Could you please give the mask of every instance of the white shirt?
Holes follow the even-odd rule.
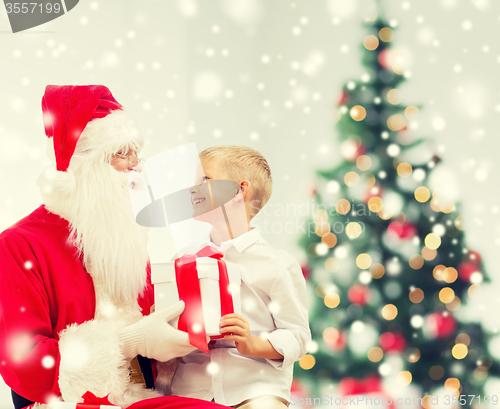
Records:
[[[290,392],[293,373],[293,363],[301,358],[306,352],[306,346],[311,339],[307,310],[305,281],[299,265],[289,253],[271,247],[260,235],[259,230],[255,228],[231,241],[221,243],[219,247],[212,245],[224,254],[224,260],[239,265],[241,269],[241,300],[242,316],[248,320],[252,335],[266,337],[272,345],[284,358],[277,360],[250,357],[242,355],[237,351],[234,342],[223,340],[217,341],[215,345],[209,345],[210,354],[197,350],[180,359],[172,383],[172,394],[208,400],[214,399],[217,403],[232,406],[259,395],[274,395],[290,401]],[[194,253],[210,241],[192,247]]]

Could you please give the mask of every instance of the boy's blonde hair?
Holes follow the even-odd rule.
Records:
[[[228,178],[239,183],[243,180],[248,180],[252,186],[250,191],[252,208],[255,212],[251,216],[255,216],[258,212],[269,200],[272,192],[272,180],[271,171],[268,162],[262,154],[250,147],[234,145],[226,145],[207,148],[201,152],[199,156],[201,162],[215,162],[220,169],[225,173]]]

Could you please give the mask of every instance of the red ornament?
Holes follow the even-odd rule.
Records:
[[[378,61],[381,66],[386,69],[390,69],[390,50],[388,49],[386,49],[381,52],[380,53],[378,57]]]
[[[443,339],[452,336],[455,332],[457,328],[457,323],[455,319],[451,314],[441,313],[433,313],[428,316],[426,321],[426,325],[432,337],[437,338]]]
[[[305,279],[307,280],[309,277],[311,273],[311,271],[310,267],[306,264],[306,265],[301,266],[302,273]]]
[[[341,95],[338,101],[338,105],[344,105],[348,103],[350,101],[351,97],[350,93],[346,91],[342,91]]]
[[[371,374],[362,379],[352,378],[351,377],[343,378],[339,383],[339,389],[340,395],[349,399],[355,398],[354,406],[359,405],[360,400],[362,407],[390,408],[394,408],[394,404],[389,402],[396,402],[393,398],[384,391],[380,376],[373,374]],[[346,408],[350,404],[342,405],[339,407]]]
[[[356,150],[355,156],[355,160],[360,156],[365,154],[367,152],[367,148],[364,145],[360,144],[359,144]]]
[[[383,189],[377,184],[374,185],[374,186],[367,190],[367,191],[365,195],[364,202],[367,203],[373,197],[381,197],[383,192]]]
[[[355,162],[358,157],[366,153],[367,151],[366,147],[357,140],[347,139],[342,143],[341,147],[341,151],[342,155],[347,161],[351,162]]]
[[[313,400],[308,392],[308,389],[301,384],[297,379],[293,379],[291,386],[291,394],[297,402],[304,403],[299,407],[302,409],[314,409],[314,406],[307,404]]]
[[[407,343],[405,337],[401,333],[397,332],[386,332],[381,335],[379,339],[379,343],[382,349],[386,352],[402,352],[406,349]]]
[[[398,238],[407,240],[411,239],[417,235],[418,231],[416,227],[411,223],[406,223],[395,221],[391,223],[387,229],[388,234]]]
[[[480,264],[482,259],[480,254],[474,251],[469,251],[468,256],[467,256],[469,261],[478,265]]]
[[[341,351],[345,349],[347,345],[347,333],[343,331],[332,328],[326,328],[323,334],[323,339],[326,346],[330,349],[337,352]]]
[[[478,264],[474,262],[470,261],[465,261],[461,263],[460,263],[457,268],[458,276],[462,281],[466,282],[470,282],[470,278],[473,273],[480,271],[480,268]]]
[[[354,284],[348,291],[348,298],[351,303],[358,304],[362,306],[366,305],[370,297],[370,293],[368,288],[365,286],[357,284]]]
[[[362,379],[359,379],[348,377],[342,379],[339,384],[339,388],[341,395],[345,396],[348,395],[363,395],[376,392],[382,392],[382,387],[381,382],[379,377],[375,375],[369,375]]]

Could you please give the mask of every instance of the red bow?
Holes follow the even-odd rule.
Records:
[[[209,352],[206,340],[206,333],[202,305],[200,287],[196,265],[196,258],[201,257],[207,257],[217,259],[219,271],[219,286],[221,302],[221,316],[234,312],[232,296],[229,291],[229,280],[225,262],[222,260],[223,254],[208,245],[193,255],[185,255],[175,260],[175,270],[177,286],[179,294],[179,299],[185,301],[185,308],[183,313],[179,316],[178,329],[188,332],[190,344],[205,352]],[[223,335],[211,337],[213,339],[219,339],[225,337]]]
[[[87,404],[101,404],[112,405],[114,404],[110,402],[108,398],[109,394],[102,398],[96,397],[92,392],[88,391],[82,396],[84,402],[82,403]],[[84,409],[85,407],[80,405],[79,408],[80,408]],[[88,406],[93,408],[95,407],[93,406]]]

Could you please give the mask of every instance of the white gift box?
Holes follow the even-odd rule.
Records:
[[[206,334],[210,336],[216,336],[221,334],[219,324],[221,316],[221,306],[219,290],[219,267],[216,259],[206,257],[196,258],[196,265],[200,286],[201,297]],[[179,296],[176,281],[175,266],[175,262],[166,262],[162,263],[153,263],[151,269],[151,279],[154,286],[155,298],[155,309],[158,310],[165,308],[179,301]],[[241,305],[240,292],[241,278],[239,266],[226,262],[226,266],[230,285],[229,291],[233,299],[233,307],[235,313],[241,314]],[[172,325],[177,325],[177,319]]]

